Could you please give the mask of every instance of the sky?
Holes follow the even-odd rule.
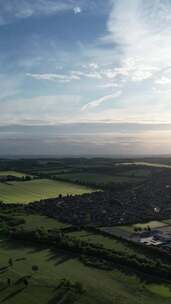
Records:
[[[0,0],[0,155],[54,155],[58,156],[79,155],[98,155],[123,156],[171,154],[171,0],[46,0]]]

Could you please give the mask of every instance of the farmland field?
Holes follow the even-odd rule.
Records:
[[[137,276],[125,273],[118,270],[106,271],[86,266],[77,259],[59,251],[55,252],[50,249],[39,247],[34,247],[13,242],[3,241],[0,245],[0,257],[1,263],[0,278],[0,301],[9,304],[16,304],[20,303],[25,304],[36,304],[40,303],[45,304],[60,303],[54,300],[58,292],[58,285],[61,279],[65,278],[73,282],[79,281],[83,285],[85,292],[73,303],[80,304],[111,304],[115,303],[126,304],[169,304],[171,300],[171,296],[169,292],[169,285],[163,285],[161,292],[146,283],[141,281]],[[30,276],[28,280],[29,284],[26,288],[21,280],[25,276]],[[32,270],[32,265],[38,265],[38,270],[36,273]],[[6,282],[9,277],[11,281],[11,286],[7,287]],[[13,261],[13,267],[9,266],[8,262],[11,257]]]
[[[141,202],[149,201],[149,208],[165,200],[165,187],[161,201],[151,185],[151,189],[154,193],[154,198],[144,196],[144,191],[151,192],[147,186],[153,184],[153,176],[161,177],[162,173],[166,180],[166,185],[170,170],[145,166],[115,166],[116,161],[112,160],[67,159],[63,160],[24,160],[0,162],[2,175],[25,176],[22,172],[27,172],[31,176],[30,180],[16,179],[12,181],[1,178],[0,191],[0,303],[15,304],[135,304],[171,304],[171,298],[170,259],[153,250],[138,245],[133,242],[135,230],[152,233],[148,226],[152,229],[159,229],[164,233],[170,232],[170,213],[166,211],[163,217],[149,217],[151,209],[141,209]],[[63,197],[58,204],[56,199],[38,202],[42,199],[56,198],[60,195],[90,193],[97,190],[101,191],[89,195],[76,197],[72,199]],[[83,288],[84,292],[72,289],[75,283]],[[140,190],[142,194],[142,198],[135,194]],[[36,202],[28,207],[28,202]],[[69,285],[62,285],[64,281]],[[27,205],[16,204],[16,203],[23,203]],[[149,222],[149,218],[154,220]],[[4,203],[13,203],[8,205]]]
[[[171,223],[171,219],[167,219],[163,221],[165,223],[170,225]]]
[[[103,174],[89,173],[85,172],[87,173],[72,173],[56,175],[57,178],[58,176],[60,180],[61,179],[69,181],[74,182],[78,181],[84,183],[107,184],[110,183],[125,183],[129,182],[134,183],[140,180],[138,179],[140,178],[126,176],[112,175]]]
[[[108,233],[109,235],[126,237],[126,238],[130,236],[131,234],[135,232],[135,228],[141,228],[142,230],[148,228],[146,227],[150,227],[152,229],[163,229],[168,227],[169,225],[169,220],[167,221],[152,221],[144,223],[139,223],[131,225],[124,225],[108,227],[101,227],[100,230]]]
[[[6,176],[10,175],[8,176],[20,177],[24,177],[27,175],[24,173],[19,172],[15,171],[0,171],[0,176]]]
[[[55,181],[44,179],[40,179],[42,180],[38,180],[19,182],[11,182],[7,184],[3,183],[0,183],[0,200],[6,203],[27,203],[38,200],[42,199],[51,198],[59,196],[59,194],[65,195],[70,194],[79,194],[88,193],[92,192],[92,189],[90,188],[65,182]]]
[[[92,233],[84,230],[80,230],[82,231],[79,231],[68,233],[69,236],[80,240],[85,241],[92,244],[99,245],[99,247],[101,247],[105,248],[109,250],[113,250],[117,252],[120,252],[125,253],[129,255],[135,255],[135,254],[139,256],[144,257],[143,253],[141,254],[133,248],[126,245],[122,242],[118,240],[110,238],[110,237],[99,234]]]
[[[23,219],[25,220],[25,224],[22,224],[22,227],[27,230],[33,230],[40,229],[43,227],[44,230],[53,229],[60,229],[69,227],[69,225],[58,221],[57,219],[50,218],[46,216],[35,214],[30,214],[25,215],[23,214],[19,216],[16,216],[17,219]]]
[[[131,233],[135,231],[133,230],[136,228],[141,228],[142,230],[148,228],[146,227],[150,227],[152,229],[159,229],[159,228],[167,226],[167,224],[162,221],[152,221],[144,223],[139,223],[131,225],[125,225],[118,227],[123,230]]]

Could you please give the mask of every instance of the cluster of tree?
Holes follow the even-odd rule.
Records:
[[[84,180],[74,179],[74,177],[71,181],[71,178],[65,177],[59,175],[55,176],[56,175],[52,175],[47,178],[49,178],[55,180],[63,181],[68,182],[72,182],[76,184],[88,187],[90,187],[93,189],[99,189],[113,191],[122,191],[126,189],[129,189],[132,185],[132,183],[128,182],[95,182],[87,180],[83,181]]]
[[[103,246],[96,245],[91,243],[80,240],[72,239],[60,232],[56,232],[52,231],[50,232],[46,232],[41,230],[31,231],[25,231],[17,229],[18,230],[13,230],[10,234],[11,238],[26,241],[34,242],[38,242],[44,244],[53,246],[57,248],[63,249],[79,255],[79,256],[84,255],[107,261],[113,264],[129,267],[141,272],[152,275],[169,280],[171,280],[171,266],[163,264],[159,261],[154,261],[135,255],[137,254],[130,255],[126,252],[120,252],[103,248]]]
[[[17,217],[11,216],[4,214],[0,214],[0,221],[1,227],[5,225],[8,227],[8,226],[10,227],[14,227],[16,226],[25,224],[25,219]]]
[[[132,224],[136,222],[140,222],[160,218],[160,214],[154,214],[153,201],[145,201],[142,205],[141,197],[140,200],[135,199],[137,194],[129,190],[123,189],[121,192],[118,187],[116,191],[98,191],[87,194],[81,195],[69,196],[62,197],[62,195],[56,198],[43,200],[36,202],[32,203],[25,207],[28,211],[37,212],[53,217],[57,218],[58,220],[76,225],[99,225],[104,226],[124,224]]]
[[[22,176],[21,177],[17,176],[9,175],[5,175],[7,176],[0,176],[0,182],[3,183],[11,182],[16,181],[18,182],[29,181],[33,179],[34,178],[28,175]]]
[[[151,231],[151,227],[148,225],[147,227],[135,226],[134,229],[135,232],[150,231],[149,232]]]

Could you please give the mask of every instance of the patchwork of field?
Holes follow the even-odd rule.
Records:
[[[15,171],[0,171],[0,176],[8,176],[21,177],[25,177],[26,175],[27,174]]]
[[[93,191],[91,188],[74,184],[72,183],[58,181],[54,181],[46,179],[41,179],[39,180],[34,180],[30,181],[18,182],[0,183],[0,200],[4,202],[5,203],[27,203],[40,200],[42,199],[51,198],[59,196],[59,194],[65,195],[70,194],[78,194],[89,193]]]
[[[1,263],[0,274],[0,302],[11,304],[37,304],[72,303],[74,302],[60,302],[56,300],[58,295],[60,280],[64,278],[69,280],[73,283],[79,281],[82,285],[85,291],[74,303],[76,304],[111,304],[115,303],[122,304],[170,304],[171,298],[170,286],[166,284],[158,284],[142,282],[137,276],[119,271],[120,270],[106,271],[89,267],[81,263],[78,259],[63,253],[40,247],[35,247],[7,241],[0,242],[0,259]],[[28,286],[26,287],[23,283],[22,277],[28,277]],[[35,273],[32,268],[33,265],[37,265],[38,269]],[[9,259],[12,259],[13,265],[9,266]],[[10,286],[7,285],[7,279],[10,279]]]

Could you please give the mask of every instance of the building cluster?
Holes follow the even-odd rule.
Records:
[[[157,247],[163,249],[169,253],[171,253],[171,226],[169,226],[170,230],[170,232],[168,228],[166,229],[168,230],[164,231],[159,229],[155,229],[150,231],[145,231],[139,234],[137,235],[139,236],[134,237],[134,241],[135,240],[143,244],[148,246],[152,246]]]

